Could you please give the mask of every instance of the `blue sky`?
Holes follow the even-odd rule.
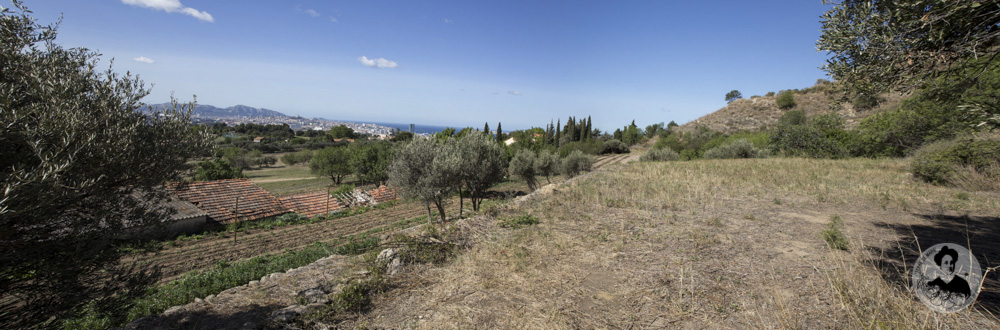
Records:
[[[785,89],[809,87],[826,74],[819,69],[827,55],[816,51],[815,42],[820,34],[819,16],[827,9],[819,0],[795,1],[349,1],[63,0],[28,0],[24,2],[41,24],[54,22],[62,15],[57,42],[66,47],[84,47],[100,51],[105,61],[114,58],[115,71],[136,73],[153,88],[145,103],[167,102],[171,93],[184,102],[196,95],[199,103],[225,107],[238,104],[268,108],[289,114],[332,119],[481,127],[484,122],[503,122],[505,130],[542,126],[558,118],[592,116],[595,127],[612,131],[635,120],[640,126],[663,121],[687,122],[724,107],[724,94],[737,88],[745,97]]]

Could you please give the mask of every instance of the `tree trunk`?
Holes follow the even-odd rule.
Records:
[[[430,203],[429,202],[425,202],[425,203],[427,210],[427,215],[428,223],[432,223],[432,218],[431,214]]]
[[[439,212],[440,217],[442,225],[446,220],[446,216],[444,208],[444,201],[440,199],[439,199],[435,201],[435,204]]]
[[[461,218],[463,213],[464,203],[464,197],[462,191],[461,185],[459,185],[458,190],[460,198],[460,210],[459,217]]]

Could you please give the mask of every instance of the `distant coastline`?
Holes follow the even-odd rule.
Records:
[[[429,125],[415,124],[414,133],[423,134],[434,134],[444,130],[450,126],[437,126]],[[409,131],[409,124],[390,123],[378,122],[367,122],[355,121],[358,123],[371,123],[376,125],[385,126],[398,129],[401,131]]]

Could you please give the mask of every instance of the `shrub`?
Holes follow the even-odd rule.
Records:
[[[281,161],[287,165],[294,165],[302,163],[307,163],[311,161],[313,155],[313,151],[309,150],[303,150],[298,152],[290,153],[286,154],[281,157]]]
[[[585,154],[593,155],[597,155],[601,150],[602,144],[593,139],[589,139],[584,141],[578,141],[568,142],[562,145],[558,149],[558,153],[560,157],[565,157],[575,151],[580,151]]]
[[[656,149],[650,150],[645,154],[640,157],[640,161],[675,161],[679,159],[680,155],[676,152],[669,148]]]
[[[561,173],[571,178],[579,174],[583,171],[589,171],[594,161],[592,156],[586,155],[579,151],[575,151],[563,159],[561,170]]]
[[[765,96],[770,97],[775,96],[775,92],[774,91],[770,91],[766,93]]]
[[[784,125],[778,127],[771,135],[771,146],[775,151],[779,151],[789,156],[803,156],[815,158],[841,158],[847,156],[847,150],[840,142],[826,136],[822,130],[811,126],[801,125]]]
[[[537,187],[537,182],[535,176],[536,174],[534,164],[536,157],[535,153],[530,150],[524,149],[518,151],[510,162],[508,168],[510,175],[515,175],[523,179],[528,185],[530,190],[535,190]]]
[[[777,97],[776,102],[777,106],[781,109],[787,109],[795,107],[796,103],[794,97],[794,91],[786,90],[779,93]]]
[[[613,139],[608,141],[604,143],[601,149],[600,154],[607,154],[611,153],[616,154],[629,153],[630,151],[629,147],[622,142],[623,141]]]
[[[194,176],[194,181],[204,181],[228,179],[243,178],[244,174],[240,168],[232,166],[229,162],[223,159],[216,159],[214,160],[206,160],[199,163]]]
[[[994,140],[977,140],[966,138],[942,141],[925,146],[916,152],[911,163],[911,170],[915,177],[934,184],[948,184],[968,187],[967,180],[961,180],[970,176],[984,178],[991,182],[996,182],[1000,175],[1000,141]],[[996,183],[985,186],[996,189]],[[973,187],[981,189],[983,187]]]
[[[838,215],[834,215],[831,219],[826,228],[821,233],[821,235],[831,249],[832,248],[842,250],[847,250],[849,243],[841,230],[843,226],[843,221]]]
[[[765,149],[758,149],[746,139],[740,139],[728,144],[721,145],[708,150],[704,153],[703,157],[707,159],[728,159],[751,158],[765,158],[769,156],[769,151]]]
[[[560,158],[555,154],[546,150],[542,150],[539,154],[534,164],[536,175],[545,176],[547,181],[551,184],[550,176],[558,174],[558,169],[560,161]]]
[[[528,214],[524,214],[519,216],[503,219],[499,224],[500,227],[517,229],[521,227],[526,226],[532,225],[540,223],[539,219],[536,217]]]
[[[807,118],[804,112],[800,110],[793,110],[785,113],[779,119],[779,126],[798,125],[805,125],[807,122]]]
[[[924,144],[930,130],[930,125],[924,117],[912,111],[906,110],[895,110],[877,114],[864,119],[858,126],[856,139],[851,147],[852,153],[857,156],[876,157],[902,157]]]

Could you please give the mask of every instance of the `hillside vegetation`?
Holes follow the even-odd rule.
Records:
[[[798,110],[805,112],[809,117],[824,114],[836,113],[844,118],[848,128],[855,128],[861,120],[873,114],[895,108],[905,96],[898,93],[884,93],[879,98],[882,102],[872,107],[859,107],[850,102],[844,101],[842,92],[838,90],[836,83],[820,79],[814,86],[799,90],[791,90],[794,94],[795,106],[784,109],[779,108],[776,101],[778,93],[735,100],[721,109],[680,126],[681,131],[692,131],[699,127],[703,127],[726,134],[730,134],[741,131],[766,129],[776,127],[781,117],[789,111]]]

